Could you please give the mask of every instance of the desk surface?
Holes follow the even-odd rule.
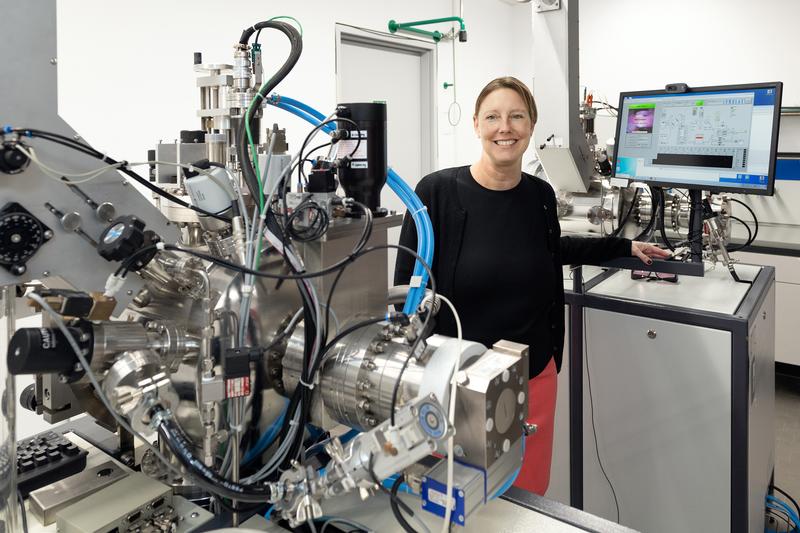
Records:
[[[745,283],[736,282],[723,264],[712,265],[707,262],[705,277],[680,276],[676,283],[654,280],[631,280],[630,271],[619,271],[589,290],[588,294],[605,296],[658,305],[664,305],[688,309],[734,315],[752,285]],[[741,280],[754,280],[762,268],[754,265],[738,264],[734,266]]]

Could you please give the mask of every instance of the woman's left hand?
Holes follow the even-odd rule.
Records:
[[[648,265],[652,264],[652,258],[657,258],[664,259],[670,257],[671,253],[670,252],[650,243],[636,241],[632,241],[631,248],[631,255],[639,258]]]

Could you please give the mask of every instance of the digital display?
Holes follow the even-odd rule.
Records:
[[[653,184],[714,191],[726,190],[759,194],[773,194],[775,159],[782,83],[698,89],[683,93],[668,93],[660,91],[621,94],[615,147],[614,176]]]

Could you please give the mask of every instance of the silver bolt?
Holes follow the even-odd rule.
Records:
[[[50,272],[46,270],[42,272],[42,277],[48,277],[50,276]]]
[[[20,234],[15,234],[12,234],[10,239],[12,243],[16,244],[17,243],[21,242],[22,238]]]
[[[81,371],[83,367],[82,367],[81,363],[75,363],[75,365],[73,367],[74,371],[77,372]]]
[[[199,517],[199,513],[197,512],[193,512],[190,514],[190,518],[195,518]]]
[[[459,457],[463,457],[464,455],[464,451],[462,446],[457,444],[456,446],[455,444],[454,451],[455,455]]]
[[[657,332],[654,330],[651,329],[647,331],[647,334],[648,338],[653,339],[655,339],[657,336]]]
[[[89,334],[85,332],[80,335],[79,340],[81,342],[87,342],[90,338]]]
[[[463,495],[465,495],[463,490],[459,490],[458,492],[458,496],[462,498],[465,496]],[[463,520],[463,518],[460,519]]]
[[[57,63],[57,58],[54,57],[50,59],[49,62],[52,65],[56,65]]]
[[[133,294],[133,290],[130,289],[126,291],[126,294],[130,296],[131,295]]]
[[[50,230],[46,230],[43,235],[45,239],[49,239],[52,238],[53,234],[54,233]]]
[[[460,522],[464,522],[464,517],[463,515],[459,515],[458,517],[458,521]]]
[[[79,134],[76,134],[72,136],[75,141],[78,141],[82,139],[82,138]]]

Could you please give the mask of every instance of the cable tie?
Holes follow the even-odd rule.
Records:
[[[309,391],[313,391],[315,385],[314,383],[308,384],[303,381],[302,379],[303,378],[299,379],[299,383],[309,389]]]
[[[246,284],[241,286],[241,291],[245,296],[251,295],[254,289],[254,285],[250,285]]]
[[[23,134],[28,137],[31,138],[33,137],[32,132],[29,130],[25,130]]]
[[[3,132],[6,134],[12,133],[13,131],[13,127],[9,125],[5,125],[3,128]]]
[[[162,251],[166,250],[165,249],[165,243],[163,242],[157,242],[155,245],[156,249]]]
[[[409,283],[410,287],[415,288],[421,287],[422,285],[423,276],[412,276]]]
[[[293,419],[292,418],[289,422],[289,425],[292,426],[298,426],[299,424],[299,422]]]
[[[422,207],[412,212],[411,215],[412,217],[423,211],[427,211],[427,206],[423,205]]]

